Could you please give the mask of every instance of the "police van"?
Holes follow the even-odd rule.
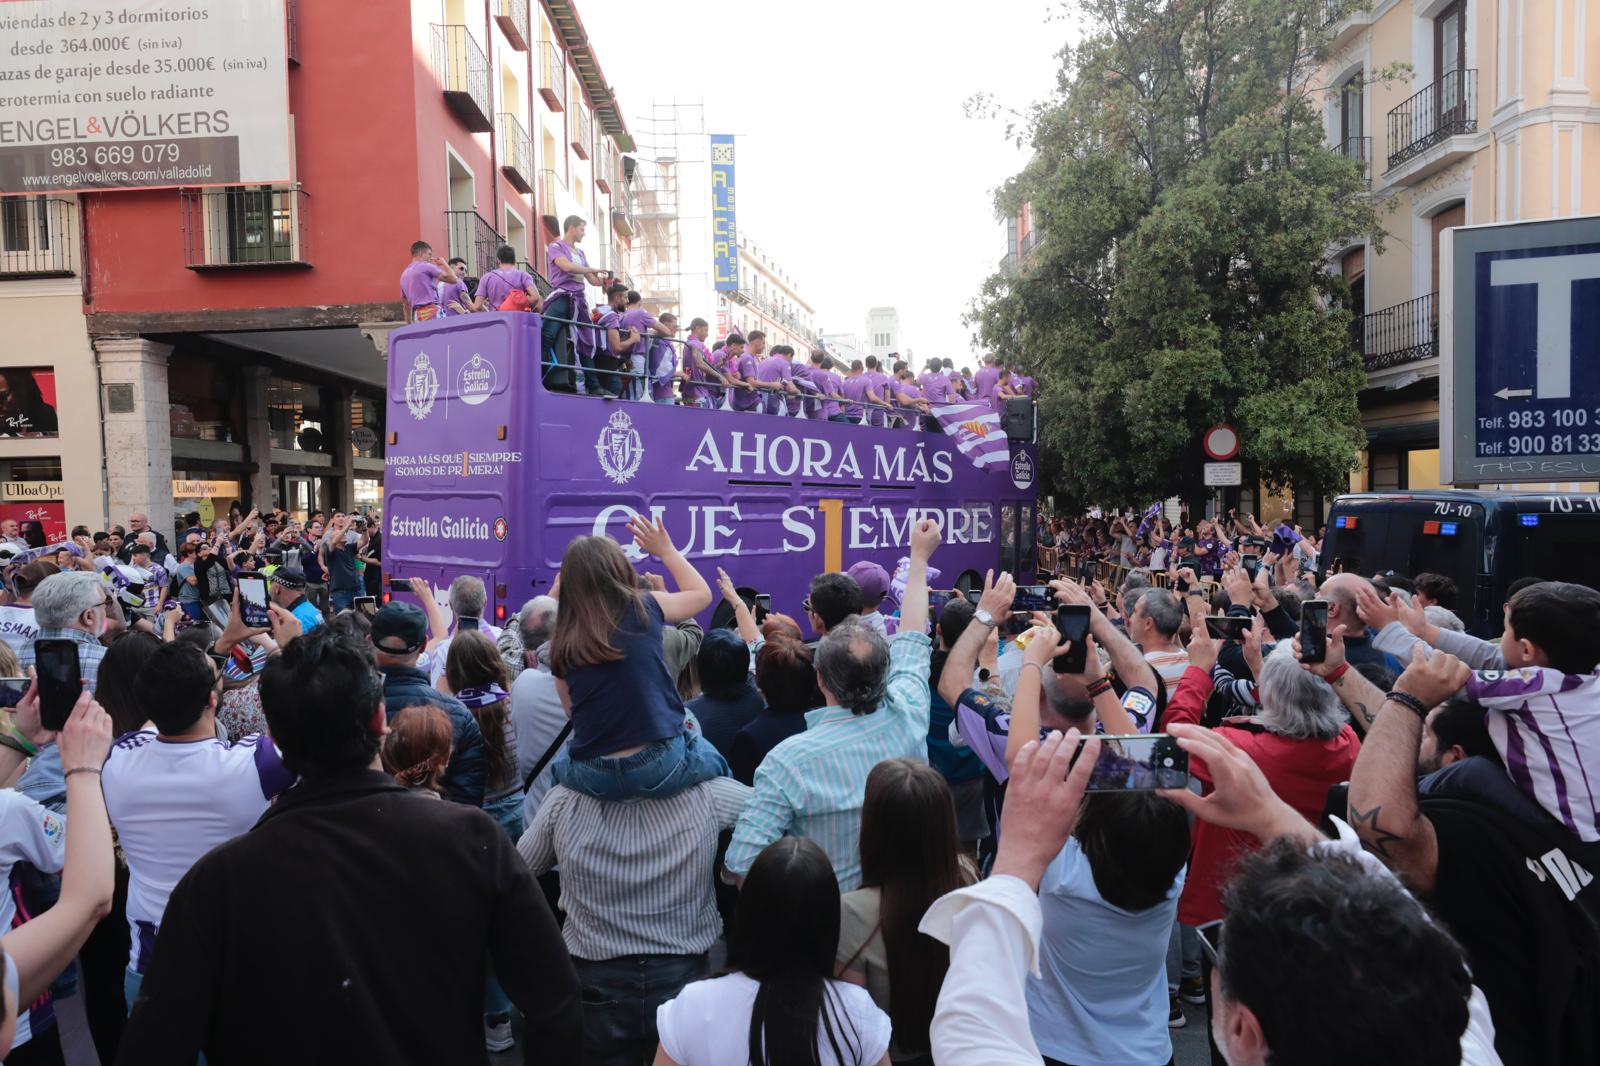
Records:
[[[1494,637],[1502,630],[1502,610],[1510,583],[1527,576],[1574,582],[1600,589],[1600,495],[1579,494],[1435,490],[1404,493],[1361,493],[1338,496],[1331,507],[1319,563],[1324,576],[1341,570],[1370,577],[1390,571],[1409,577],[1425,572],[1439,573],[1453,579],[1461,593],[1455,611],[1474,635]]]

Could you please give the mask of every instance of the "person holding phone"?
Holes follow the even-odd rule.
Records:
[[[272,572],[269,590],[272,602],[287,610],[299,620],[303,631],[308,632],[323,624],[324,620],[321,612],[306,597],[307,582],[304,572],[283,565]]]
[[[97,574],[81,571],[64,571],[46,577],[34,591],[32,602],[40,629],[38,638],[18,655],[19,664],[25,675],[36,666],[36,651],[39,641],[70,641],[76,647],[79,675],[84,689],[92,692],[106,650],[98,638],[105,628],[109,603],[109,586]],[[66,804],[66,787],[61,757],[53,742],[40,748],[14,787],[59,814]]]

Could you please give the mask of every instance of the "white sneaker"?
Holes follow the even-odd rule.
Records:
[[[484,1025],[485,1043],[487,1051],[494,1052],[499,1052],[511,1049],[515,1044],[512,1028],[509,1019],[496,1023],[491,1023],[486,1019]]]

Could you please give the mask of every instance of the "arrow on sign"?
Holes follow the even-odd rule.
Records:
[[[1505,387],[1493,394],[1497,397],[1503,400],[1507,400],[1511,398],[1519,398],[1531,396],[1533,393],[1533,389],[1519,389],[1515,390]]]

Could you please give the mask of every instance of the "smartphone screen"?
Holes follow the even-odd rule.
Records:
[[[270,623],[268,591],[266,579],[258,574],[240,573],[236,579],[240,597],[240,610],[241,618],[245,625],[254,628],[268,628]]]
[[[391,592],[402,593],[410,593],[413,591],[409,578],[391,578],[389,582],[389,588]]]
[[[28,677],[0,677],[0,707],[7,708],[15,707],[25,693],[30,683]]]
[[[1242,557],[1242,565],[1253,581],[1260,569],[1261,561],[1258,556],[1248,555]]]
[[[1062,604],[1056,610],[1056,626],[1063,638],[1072,643],[1067,651],[1053,660],[1053,667],[1057,673],[1080,674],[1085,670],[1087,661],[1087,645],[1086,638],[1090,623],[1090,607],[1083,604]]]
[[[982,595],[982,590],[975,589],[966,591],[965,595],[970,603],[976,606],[980,603]]]
[[[1242,640],[1250,626],[1251,619],[1242,617],[1220,615],[1206,616],[1206,624],[1208,632],[1213,639],[1224,640]]]
[[[1050,611],[1055,604],[1055,598],[1052,590],[1046,585],[1023,585],[1016,588],[1011,609],[1015,613],[1030,613],[1034,611]]]
[[[1307,663],[1320,663],[1325,661],[1327,644],[1328,604],[1327,600],[1309,600],[1302,603],[1299,639],[1301,648],[1301,661]]]
[[[763,612],[770,613],[772,608],[772,598],[770,594],[761,594],[757,593],[755,597],[755,601],[757,610]]]
[[[477,630],[481,628],[481,619],[476,617],[466,616],[462,616],[457,618],[457,630]]]
[[[1175,738],[1165,734],[1102,736],[1100,752],[1086,787],[1087,791],[1134,791],[1188,787],[1188,755],[1177,743]],[[1081,754],[1082,744],[1089,738],[1084,738],[1079,745]]]
[[[82,689],[77,646],[75,641],[59,639],[42,639],[35,641],[35,667],[39,690],[41,727],[48,730],[59,730],[64,726]]]
[[[373,616],[377,613],[378,605],[375,597],[367,596],[361,596],[355,598],[353,602],[354,609],[358,612],[364,614],[369,617]]]

